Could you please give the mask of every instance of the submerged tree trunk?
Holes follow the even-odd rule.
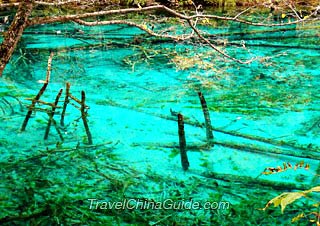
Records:
[[[21,37],[23,32],[27,25],[28,19],[31,14],[33,7],[33,0],[26,0],[21,2],[18,9],[14,19],[9,28],[8,31],[6,31],[4,35],[4,39],[0,47],[0,77],[1,77],[6,65],[9,61],[15,49],[15,48]]]

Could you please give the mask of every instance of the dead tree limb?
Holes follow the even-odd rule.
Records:
[[[124,24],[129,26],[136,27],[141,30],[154,37],[166,39],[169,39],[177,41],[183,41],[189,39],[193,37],[193,34],[177,35],[162,34],[155,32],[151,29],[146,26],[147,25],[140,24],[133,22],[125,20],[120,20],[104,21],[100,21],[90,22],[84,21],[80,19],[75,19],[74,22],[75,22],[82,25],[89,26],[105,25]]]
[[[135,8],[125,8],[81,13],[77,13],[72,15],[64,15],[29,18],[33,8],[33,5],[54,6],[56,7],[67,4],[77,2],[76,0],[69,0],[53,2],[26,0],[18,3],[19,7],[15,18],[8,31],[5,36],[4,40],[0,47],[0,76],[1,76],[6,65],[9,61],[14,50],[24,30],[28,26],[61,22],[76,21],[82,24],[92,26],[90,25],[126,24],[130,26],[134,26],[144,31],[150,35],[161,38],[168,38],[181,41],[186,39],[193,38],[197,35],[200,40],[205,43],[225,58],[243,64],[247,64],[259,59],[256,57],[249,59],[238,59],[217,47],[215,44],[205,37],[203,32],[197,27],[197,22],[199,19],[228,21],[246,24],[252,26],[274,27],[279,26],[285,26],[308,22],[314,22],[320,20],[319,14],[320,8],[318,7],[308,15],[303,17],[298,17],[293,21],[281,23],[275,23],[253,22],[252,20],[240,19],[239,16],[248,11],[248,9],[232,17],[215,15],[213,14],[200,14],[197,10],[193,13],[186,14],[162,5],[157,5]],[[131,14],[134,13],[162,13],[168,16],[174,17],[181,20],[181,24],[188,23],[191,30],[190,34],[173,35],[155,32],[145,24],[140,24],[125,20],[113,20],[98,22],[90,22],[82,21],[81,19],[93,17],[116,15],[124,15]],[[85,1],[79,1],[80,4],[85,3]],[[0,4],[0,8],[4,5],[9,5],[7,4]],[[16,3],[11,6],[17,6]]]
[[[164,12],[170,14],[171,16],[179,18],[186,21],[190,21],[199,18],[204,18],[217,20],[232,21],[247,24],[253,26],[273,27],[280,26],[285,26],[311,21],[316,21],[320,20],[319,15],[317,17],[318,9],[315,10],[308,15],[301,19],[297,19],[297,20],[285,23],[269,23],[253,22],[249,20],[240,19],[236,16],[232,17],[222,16],[210,14],[199,14],[197,13],[193,15],[187,15],[179,12],[166,6],[162,5],[155,5],[151,6],[137,8],[130,8],[109,10],[94,12],[78,14],[58,16],[54,17],[39,17],[30,19],[28,25],[32,26],[33,25],[50,23],[61,22],[65,22],[73,20],[99,16],[114,15],[123,15],[133,13],[144,13],[148,12],[149,13],[153,11]]]
[[[59,6],[68,4],[73,3],[80,3],[80,1],[78,0],[67,0],[63,1],[51,2],[39,1],[35,1],[35,4],[47,6]]]
[[[4,39],[1,45],[0,46],[0,76],[1,78],[3,72],[6,65],[9,61],[21,37],[24,30],[27,26],[28,19],[31,14],[33,7],[33,1],[31,0],[26,0],[21,2],[18,9],[13,21],[10,26],[8,31],[6,33],[5,31]]]

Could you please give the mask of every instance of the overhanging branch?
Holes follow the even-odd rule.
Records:
[[[186,35],[176,35],[160,34],[148,28],[147,25],[143,24],[140,24],[129,21],[121,20],[101,21],[90,22],[84,21],[80,19],[75,19],[74,22],[75,22],[82,25],[88,26],[107,25],[123,24],[131,26],[136,27],[152,36],[160,38],[169,39],[177,41],[183,41],[189,39],[194,36],[192,34]]]
[[[196,28],[193,24],[191,20],[188,20],[188,22],[190,26],[201,40],[209,45],[210,47],[223,56],[233,61],[237,62],[241,64],[248,64],[258,59],[258,58],[255,57],[245,61],[241,60],[240,60],[229,55],[223,51],[221,50],[211,42],[210,41],[210,40],[206,38],[201,34],[199,29]]]
[[[33,7],[33,5],[32,0],[25,0],[19,7],[14,19],[9,28],[7,32],[5,33],[3,42],[0,46],[0,78],[1,76],[3,71],[6,65],[9,61],[14,50],[24,30],[27,25],[27,21],[32,11]]]
[[[246,24],[253,26],[275,27],[276,26],[286,26],[300,23],[316,21],[320,20],[319,11],[320,11],[320,7],[318,7],[311,13],[303,18],[298,16],[295,21],[283,23],[271,23],[253,22],[248,20],[240,19],[240,16],[249,10],[249,8],[239,13],[233,17],[221,16],[210,14],[207,15],[199,13],[196,6],[195,15],[190,15],[184,14],[163,5],[155,5],[144,7],[107,10],[93,12],[68,15],[29,18],[33,7],[37,5],[52,6],[57,6],[66,5],[70,3],[91,4],[92,2],[88,1],[68,0],[51,2],[27,0],[16,3],[0,4],[0,8],[6,6],[19,6],[18,12],[28,4],[28,10],[24,10],[27,13],[21,17],[23,21],[19,20],[19,23],[24,25],[13,29],[12,23],[0,47],[1,48],[0,55],[0,76],[11,56],[13,51],[23,32],[26,27],[35,25],[62,22],[74,21],[80,24],[88,26],[119,24],[126,24],[130,26],[136,27],[154,37],[170,39],[177,41],[182,41],[188,39],[197,35],[199,39],[208,44],[210,47],[223,56],[233,61],[243,64],[248,64],[257,59],[258,58],[253,58],[244,61],[231,56],[217,47],[208,39],[201,34],[201,30],[196,27],[198,19],[230,21]],[[82,20],[86,18],[92,18],[101,16],[120,15],[124,15],[132,13],[142,13],[146,14],[153,12],[162,12],[170,16],[181,20],[188,23],[192,31],[190,34],[178,34],[160,33],[150,29],[147,25],[123,20],[116,20],[88,22]],[[296,11],[291,6],[291,10]]]
[[[247,24],[253,26],[275,27],[276,26],[285,26],[292,25],[305,22],[316,21],[320,20],[318,13],[319,9],[318,8],[309,15],[291,22],[281,23],[269,23],[271,24],[266,23],[254,22],[248,20],[240,19],[239,20],[239,16],[243,13],[247,11],[247,10],[233,17],[220,16],[211,14],[201,14],[197,13],[194,15],[189,16],[181,13],[177,11],[163,5],[153,5],[155,6],[150,6],[138,8],[131,8],[111,10],[79,14],[67,15],[51,17],[37,17],[30,20],[28,24],[29,26],[41,24],[60,22],[64,22],[77,19],[82,19],[91,17],[111,15],[119,14],[123,15],[125,14],[143,12],[143,13],[153,11],[163,11],[168,13],[172,16],[188,21],[189,20],[193,20],[199,18],[213,19],[217,20],[230,21]]]
[[[64,1],[51,2],[39,1],[35,1],[35,4],[49,6],[59,6],[68,4],[73,3],[81,3],[81,1],[79,0],[68,0]]]

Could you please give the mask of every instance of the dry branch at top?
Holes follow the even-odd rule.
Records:
[[[281,23],[272,23],[256,22],[249,20],[239,18],[244,14],[248,12],[249,8],[239,13],[232,17],[226,16],[220,16],[212,14],[204,14],[198,11],[196,6],[193,14],[182,13],[177,10],[168,7],[164,5],[154,5],[143,7],[106,10],[65,15],[38,17],[30,17],[34,6],[40,5],[54,7],[67,6],[72,3],[78,3],[82,5],[87,3],[91,7],[90,1],[78,1],[74,0],[56,1],[49,2],[43,1],[36,1],[28,0],[23,2],[8,4],[0,4],[0,8],[11,6],[19,6],[14,20],[6,33],[5,38],[0,47],[0,77],[9,60],[25,28],[30,26],[60,22],[66,22],[73,21],[80,24],[90,26],[120,24],[136,27],[150,35],[158,38],[169,39],[177,41],[182,41],[188,39],[197,39],[211,48],[227,59],[234,61],[241,64],[248,64],[258,59],[256,56],[249,59],[239,59],[230,55],[226,52],[218,47],[209,39],[204,36],[204,32],[197,26],[198,19],[230,21],[246,24],[253,26],[263,26],[267,27],[286,26],[301,23],[316,21],[320,20],[320,6],[316,7],[315,10],[308,15],[303,17],[299,15],[296,9],[291,4],[289,7],[296,18],[292,21]],[[155,31],[145,23],[138,23],[134,21],[113,19],[102,21],[96,21],[95,18],[100,16],[121,15],[131,14],[133,13],[142,13],[146,14],[163,13],[167,18],[171,17],[179,19],[179,23],[184,27],[189,28],[191,32],[173,35],[168,33]],[[151,22],[156,24],[160,23],[155,17]],[[94,19],[94,21],[83,21],[87,18]],[[93,3],[92,10],[94,5]]]

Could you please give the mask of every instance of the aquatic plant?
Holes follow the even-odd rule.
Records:
[[[291,187],[286,184],[278,184],[271,181],[267,183],[257,179],[251,179],[239,176],[212,174],[191,174],[183,179],[160,174],[154,170],[134,169],[126,159],[122,159],[113,151],[118,143],[107,142],[99,145],[60,144],[43,149],[35,147],[33,151],[25,150],[20,150],[18,155],[9,155],[0,162],[2,167],[1,182],[1,206],[0,221],[1,225],[24,224],[28,223],[49,225],[53,224],[115,224],[159,225],[180,224],[190,224],[195,223],[208,225],[212,224],[227,225],[235,224],[256,225],[282,225],[289,216],[293,218],[295,213],[290,212],[285,216],[269,210],[261,211],[256,209],[263,204],[263,199],[256,199],[262,195],[271,196],[276,191],[270,191],[268,186],[273,186],[274,190],[294,189],[298,187]],[[135,209],[122,209],[108,208],[96,203],[113,201],[123,202],[124,199],[138,199],[149,205],[167,200],[178,203],[188,201],[199,202],[201,207],[206,201],[215,202],[222,202],[229,199],[231,203],[229,208],[221,209],[156,209],[139,208]],[[244,197],[239,196],[232,191],[236,190],[240,192],[247,191],[248,187],[259,188],[253,194],[249,194]],[[98,199],[91,205],[90,199]]]
[[[283,172],[289,169],[297,170],[298,169],[303,169],[307,170],[311,167],[310,166],[307,162],[305,165],[304,161],[300,161],[302,162],[296,163],[293,167],[292,164],[289,162],[285,162],[283,163],[283,167],[279,166],[275,167],[267,167],[262,173],[262,174],[267,175],[277,173]]]
[[[291,219],[291,222],[294,223],[302,219],[305,219],[311,223],[313,223],[318,226],[320,225],[320,203],[316,194],[313,198],[311,193],[320,192],[320,186],[316,186],[308,190],[289,192],[285,192],[275,197],[268,202],[261,210],[265,211],[273,204],[274,208],[275,207],[281,206],[281,213],[283,214],[286,207],[304,197],[304,198],[308,200],[307,204],[304,205],[302,212],[298,214]],[[292,169],[296,170],[300,168],[307,170],[310,168],[310,165],[302,161],[294,165],[294,167],[289,163],[283,163],[283,168],[279,166],[277,167],[270,167],[266,168],[263,174],[269,175],[286,171],[288,169]],[[320,175],[316,173],[315,177],[319,177]]]
[[[319,200],[317,198],[313,198],[309,195],[314,192],[320,192],[320,186],[319,186],[309,189],[309,190],[293,192],[286,192],[281,194],[270,200],[267,204],[262,210],[267,210],[265,209],[269,208],[273,203],[274,207],[281,206],[281,212],[284,213],[284,210],[287,206],[303,197],[307,199],[313,203],[308,203],[308,208],[306,209],[306,205],[304,205],[305,210],[301,213],[300,213],[291,219],[291,222],[294,223],[304,218],[308,221],[318,226],[320,225],[320,212],[319,208],[320,204]]]

